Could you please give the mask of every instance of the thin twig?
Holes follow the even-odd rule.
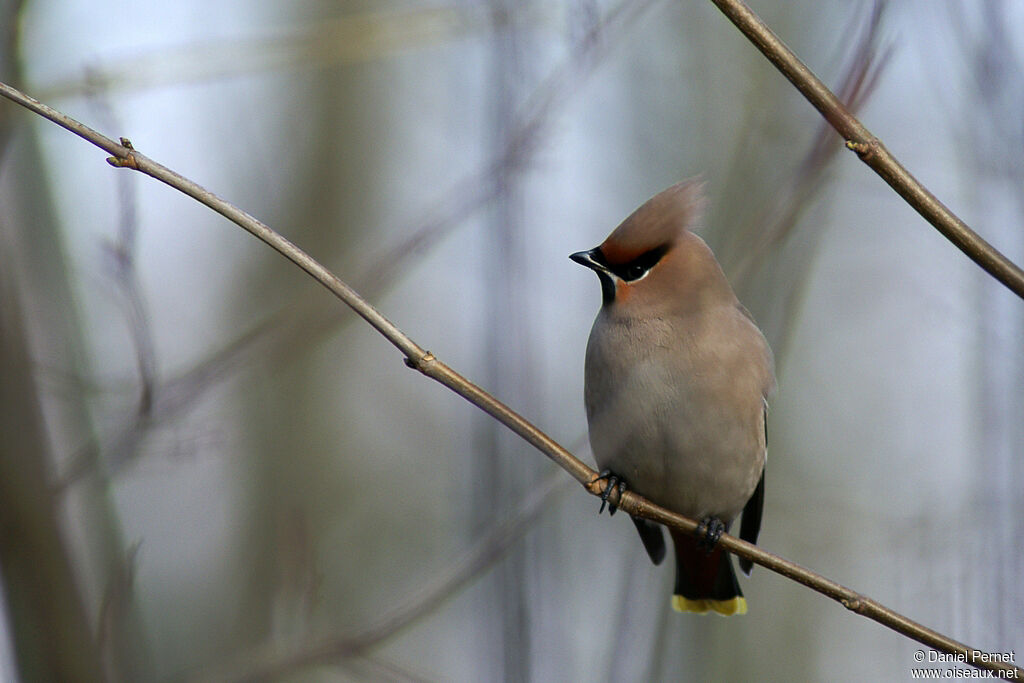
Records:
[[[239,225],[312,276],[351,308],[404,354],[406,364],[446,386],[492,416],[547,456],[579,482],[592,495],[600,495],[604,488],[594,471],[534,425],[418,345],[344,282],[295,245],[258,220],[190,180],[137,152],[125,137],[120,144],[5,84],[0,83],[0,94],[43,116],[113,155],[106,161],[115,167],[133,169],[149,175],[190,196]],[[934,649],[962,656],[967,664],[995,671],[1005,671],[1017,677],[1024,677],[1024,670],[1006,663],[988,660],[986,653],[949,638],[827,578],[734,537],[723,534],[720,542],[725,549],[803,584],[838,601],[850,610],[867,617]],[[688,533],[696,533],[696,522],[659,506],[627,490],[610,500],[630,515],[649,519]]]
[[[435,609],[451,597],[461,588],[498,560],[530,529],[541,514],[550,509],[559,495],[565,492],[563,476],[555,470],[533,488],[517,505],[515,510],[492,528],[444,570],[436,573],[435,579],[418,591],[416,595],[380,616],[375,623],[356,633],[333,635],[312,639],[295,649],[283,649],[273,642],[248,650],[227,663],[188,677],[190,683],[229,683],[271,680],[306,667],[362,655]]]
[[[1024,299],[1024,271],[972,230],[903,167],[882,144],[827,87],[767,26],[742,0],[711,0],[765,56],[805,97],[844,139],[847,148],[857,153],[858,157],[878,174],[909,204],[943,235],[986,271],[1020,297]]]

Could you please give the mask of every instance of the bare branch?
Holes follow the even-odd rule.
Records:
[[[897,161],[877,137],[873,135],[827,87],[770,29],[742,0],[711,0],[810,102],[845,140],[846,147],[854,152],[944,236],[986,271],[1020,297],[1024,299],[1024,271],[982,238],[944,205]]]
[[[138,170],[192,197],[240,226],[308,273],[358,314],[404,354],[407,365],[446,386],[492,416],[550,458],[594,495],[601,495],[604,487],[594,471],[534,425],[422,348],[344,282],[295,245],[252,216],[177,173],[137,152],[125,137],[120,144],[5,84],[0,83],[0,94],[39,114],[112,154],[108,161],[112,166]],[[869,618],[934,649],[964,656],[965,664],[1024,677],[1024,670],[1006,663],[988,660],[986,653],[949,638],[827,578],[734,537],[723,534],[720,543],[729,551],[794,580],[838,601],[850,610]],[[696,533],[697,523],[627,491],[621,497],[613,495],[611,501],[631,515],[646,518],[688,533]]]

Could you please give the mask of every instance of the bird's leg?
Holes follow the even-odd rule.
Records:
[[[619,497],[626,491],[627,487],[626,481],[608,469],[604,469],[590,483],[592,484],[603,479],[607,479],[608,483],[601,495],[602,504],[599,510],[600,515],[607,504],[609,511],[609,516],[613,516],[618,508],[617,504],[609,502],[609,498],[613,490],[618,489]]]
[[[700,521],[696,529],[696,534],[699,538],[698,547],[704,548],[709,554],[717,544],[721,536],[726,530],[726,526],[719,518],[715,517],[707,516]]]

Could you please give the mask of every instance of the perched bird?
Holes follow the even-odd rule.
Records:
[[[670,530],[676,557],[676,578],[672,604],[675,610],[728,615],[746,613],[746,605],[729,556],[716,542],[743,510],[740,537],[755,544],[760,528],[764,496],[767,394],[774,388],[773,358],[768,344],[747,310],[740,304],[707,244],[690,230],[703,208],[702,183],[690,180],[675,185],[652,197],[615,229],[599,247],[570,255],[572,260],[597,272],[604,299],[588,340],[585,363],[585,402],[592,451],[606,483],[604,502],[615,488],[631,490],[666,508],[701,521],[697,536]],[[650,558],[658,565],[666,554],[661,525],[633,518]],[[753,564],[741,558],[740,567],[749,575]]]

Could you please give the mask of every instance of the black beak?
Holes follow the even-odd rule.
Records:
[[[607,267],[602,264],[603,258],[598,248],[595,248],[590,250],[577,252],[570,255],[569,258],[575,262],[586,267],[599,272],[603,271],[607,271]]]
[[[577,263],[593,270],[598,276],[601,285],[603,302],[607,305],[613,303],[615,296],[615,281],[612,273],[599,247],[593,249],[574,253],[568,257]]]

